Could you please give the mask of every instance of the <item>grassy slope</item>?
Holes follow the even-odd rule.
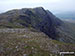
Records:
[[[31,56],[48,56],[52,54],[55,56],[57,52],[62,51],[75,51],[75,45],[73,44],[64,43],[54,40],[49,39],[51,38],[47,38],[49,37],[44,34],[44,33],[36,31],[37,30],[31,29],[25,29],[24,31],[20,33],[20,31],[12,33],[11,32],[7,33],[9,32],[5,33],[0,32],[0,56],[8,56],[6,55],[11,56],[22,56],[26,54],[26,55]]]

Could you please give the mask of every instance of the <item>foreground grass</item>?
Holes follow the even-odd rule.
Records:
[[[23,32],[18,31],[16,32],[12,32],[14,33],[8,32],[4,33],[0,32],[0,56],[26,56],[24,55],[29,56],[48,56],[53,55],[54,56],[58,54],[58,52],[63,51],[75,51],[75,45],[74,44],[70,44],[64,43],[54,40],[52,40],[47,36],[43,33],[41,32],[30,29],[25,29],[25,31]]]

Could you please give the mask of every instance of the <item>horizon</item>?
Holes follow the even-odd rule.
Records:
[[[75,11],[74,4],[75,6],[75,0],[35,0],[37,1],[33,0],[1,0],[0,3],[0,8],[1,6],[0,13],[1,13],[14,9],[28,8],[42,7],[47,10],[51,11],[53,14],[58,13],[70,11]],[[34,1],[34,2],[33,3],[33,1]]]

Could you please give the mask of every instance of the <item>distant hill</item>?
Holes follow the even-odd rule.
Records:
[[[75,43],[75,37],[74,39],[75,35],[75,34],[70,33],[74,30],[70,29],[69,24],[68,27],[66,23],[68,22],[65,23],[54,15],[48,10],[46,10],[42,7],[37,7],[35,8],[30,8],[16,9],[8,11],[4,13],[0,14],[0,28],[33,28],[40,31],[44,33],[48,36],[50,36],[48,37],[54,40],[57,40],[62,42],[71,43]]]
[[[55,14],[57,17],[63,20],[74,22],[75,22],[75,12],[63,12],[61,13]]]

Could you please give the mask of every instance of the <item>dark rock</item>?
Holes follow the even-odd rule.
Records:
[[[68,40],[68,36],[71,40],[72,40],[70,37],[70,36],[64,34],[68,32],[62,33],[62,32],[65,32],[60,29],[64,28],[65,30],[64,26],[61,25],[65,23],[59,19],[55,16],[49,11],[44,9],[45,8],[39,7],[35,8],[25,8],[18,10],[12,10],[5,13],[0,14],[0,28],[19,28],[17,27],[22,28],[28,27],[31,28],[36,28],[34,29],[39,30],[43,32],[51,38],[57,40],[61,41],[59,40],[61,39],[65,40],[66,41],[67,40]],[[67,39],[64,38],[63,37],[64,37],[67,36]],[[65,35],[62,37],[62,34]]]

